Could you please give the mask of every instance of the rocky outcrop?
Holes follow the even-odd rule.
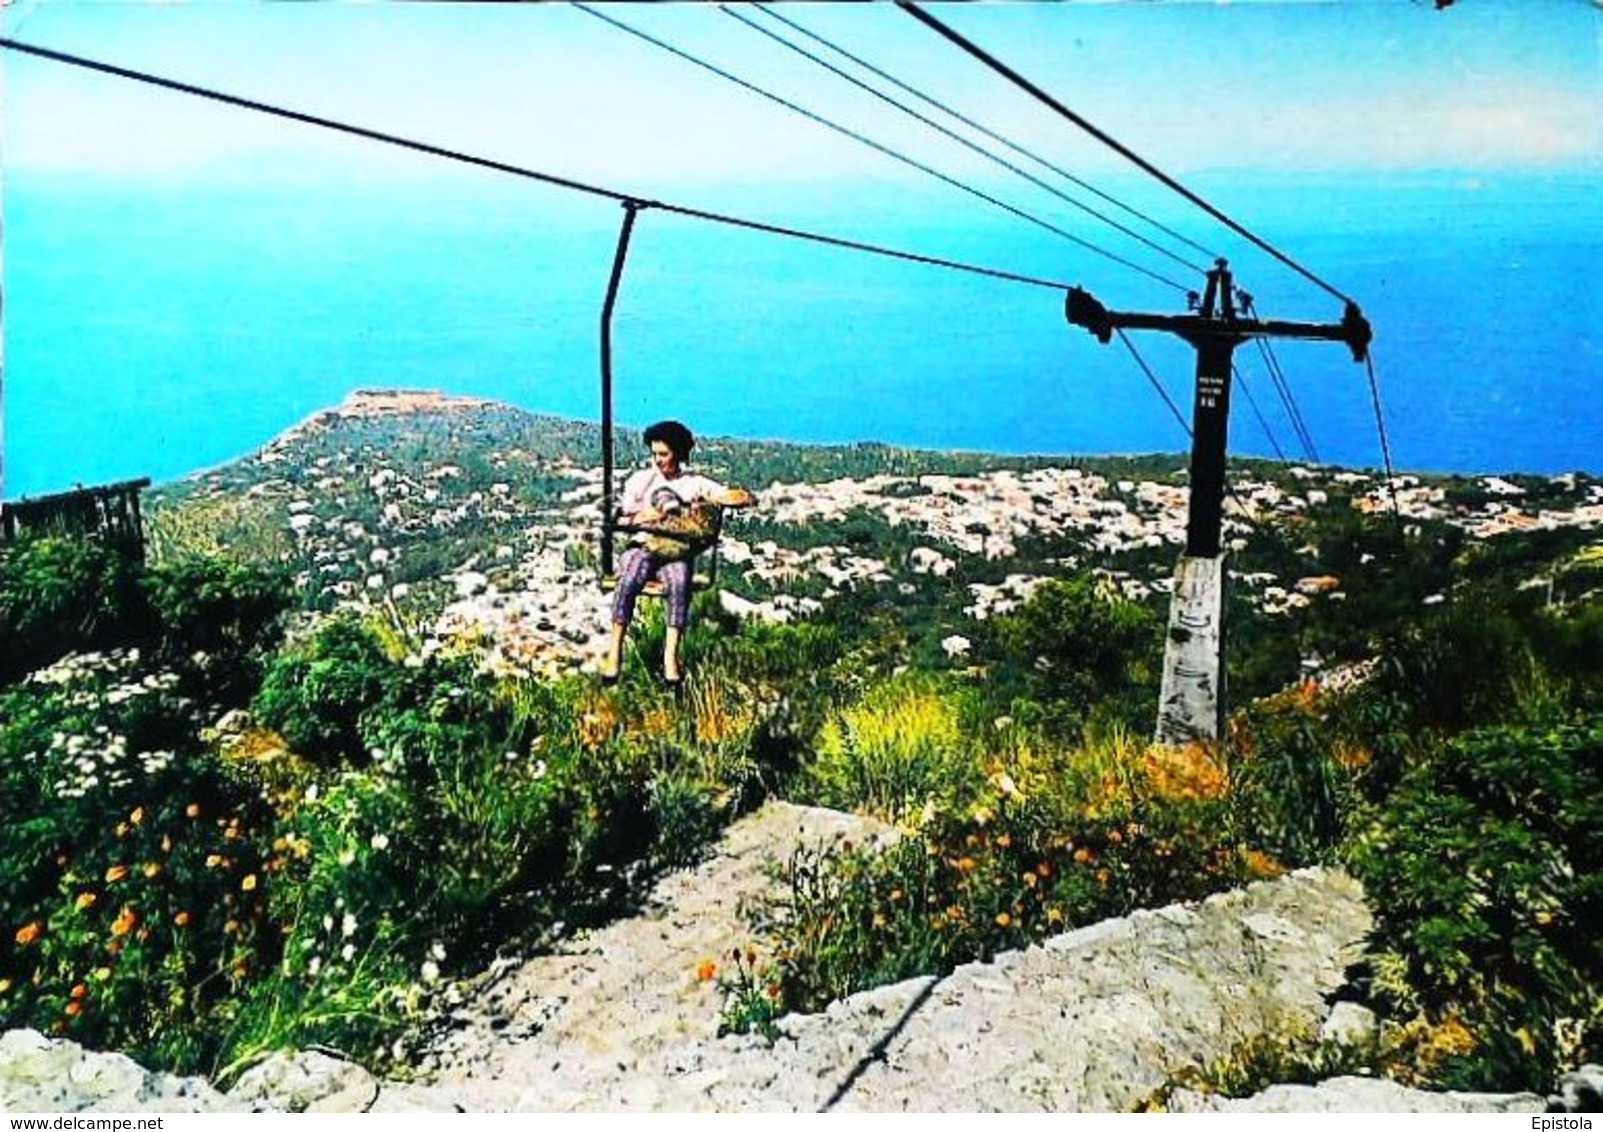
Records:
[[[88,1052],[74,1042],[49,1039],[33,1030],[12,1030],[0,1037],[0,1112],[206,1112],[243,1110],[202,1079],[149,1072],[124,1054]]]
[[[1544,1099],[1534,1094],[1441,1093],[1409,1088],[1387,1080],[1358,1077],[1339,1077],[1314,1085],[1277,1085],[1248,1098],[1234,1099],[1182,1090],[1171,1098],[1168,1111],[1191,1113],[1251,1112],[1260,1113],[1327,1113],[1350,1112],[1420,1113],[1541,1113],[1546,1107]]]

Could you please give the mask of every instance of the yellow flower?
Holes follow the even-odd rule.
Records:
[[[75,901],[75,909],[81,911],[90,907],[97,901],[97,894],[91,891],[86,891],[79,894]]]
[[[138,924],[138,917],[131,907],[125,905],[112,925],[111,931],[114,936],[124,936]]]
[[[109,979],[112,974],[111,968],[103,966],[95,969],[92,973],[92,977],[97,981],[103,982]]]
[[[215,868],[222,864],[223,858],[217,854],[210,854],[206,857],[205,864],[207,868]]]
[[[119,864],[109,867],[105,874],[105,882],[109,884],[123,879],[129,871],[126,865]]]
[[[153,862],[145,862],[142,867],[142,873],[147,878],[152,878],[158,875],[162,871],[162,867],[159,863]]]
[[[143,806],[134,808],[128,819],[131,823],[136,825],[141,824],[145,816],[145,814]]]
[[[1006,912],[997,913],[995,920],[998,926],[1005,928],[1010,926],[1012,922],[1012,917]]]
[[[253,891],[257,885],[257,878],[253,873],[243,878],[241,882],[241,889],[246,892]]]
[[[975,868],[977,863],[972,857],[965,856],[958,859],[955,866],[961,871],[966,872],[971,871]]]
[[[13,984],[12,980],[8,978],[0,978],[0,994],[3,994],[10,990]]]
[[[1038,882],[1038,877],[1036,873],[1029,871],[1025,871],[1020,878],[1027,887],[1034,888]]]
[[[1046,918],[1051,923],[1062,923],[1064,919],[1064,913],[1060,908],[1053,906],[1046,909]]]

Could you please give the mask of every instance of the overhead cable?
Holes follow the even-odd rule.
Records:
[[[1245,374],[1233,365],[1232,367],[1236,383],[1241,389],[1246,398],[1253,413],[1276,455],[1281,462],[1286,462],[1286,456],[1250,388],[1245,379]]]
[[[1371,352],[1366,352],[1366,361],[1373,408],[1375,416],[1387,482],[1395,519],[1400,527],[1402,518],[1397,493],[1390,447],[1384,420],[1378,379]]]
[[[1112,149],[1241,235],[1333,296],[1356,308],[1356,301],[1238,222],[1195,192],[1068,107],[1019,73],[909,0],[894,0],[899,7]]]
[[[1059,176],[1146,223],[1212,260],[1220,258],[1219,254],[1063,168],[998,132],[977,121],[828,39],[788,18],[768,4],[751,4],[751,9],[787,26],[878,77],[1043,168]]]
[[[857,78],[791,40],[760,25],[727,4],[719,4],[720,10],[749,28],[788,49],[972,151],[984,157],[1070,205],[1109,225],[1152,250],[1201,275],[1206,274],[1207,268],[1193,263],[1120,222],[1064,192],[1035,175]]]
[[[775,103],[799,115],[1000,209],[1016,217],[1059,236],[1109,260],[1182,292],[1189,290],[1185,285],[1096,245],[1028,212],[933,168],[861,133],[831,120],[610,15],[591,5],[575,1],[572,6],[618,29]]]
[[[1319,462],[1318,452],[1311,433],[1297,403],[1289,381],[1272,346],[1266,338],[1258,337],[1254,340],[1295,433],[1303,447],[1305,455],[1315,463]],[[1238,291],[1243,311],[1255,318],[1259,317],[1252,296]]]
[[[912,262],[1066,292],[1072,285],[1062,282],[750,219],[674,203],[644,199],[632,194],[339,121],[27,43],[0,36],[0,47],[74,66],[349,135],[622,203],[631,203],[713,223],[767,233]]]
[[[1115,328],[1116,333],[1148,380],[1169,409],[1188,438],[1193,438],[1192,430],[1180,409],[1122,328]]]

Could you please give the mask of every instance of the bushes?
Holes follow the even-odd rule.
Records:
[[[826,806],[842,809],[859,809],[895,822],[911,817],[928,803],[963,804],[984,783],[978,761],[960,729],[959,708],[953,696],[931,677],[903,677],[877,686],[861,700],[827,719],[818,737],[814,756],[805,763],[797,787],[804,797]]]
[[[1347,854],[1375,905],[1377,948],[1396,957],[1406,976],[1406,989],[1395,985],[1378,992],[1395,1015],[1420,1010],[1433,1022],[1457,1017],[1474,1036],[1473,1048],[1449,1060],[1442,1081],[1460,1088],[1548,1088],[1555,1074],[1598,1055],[1603,1028],[1596,989],[1603,977],[1603,946],[1595,930],[1603,909],[1603,720],[1544,729],[1514,725],[1482,729],[1456,738],[1409,771]]]
[[[139,586],[140,568],[137,560],[124,551],[101,542],[58,536],[32,536],[0,542],[0,684],[8,683],[75,650],[98,649],[130,637],[140,639],[148,636],[149,614]]]
[[[1012,696],[1014,703],[1000,702],[997,709],[1027,718],[1036,717],[1062,735],[1073,735],[1080,726],[1095,718],[1108,725],[1123,723],[1144,727],[1149,725],[1161,650],[1160,624],[1148,608],[1109,591],[1089,574],[1044,583],[1016,613],[996,619],[982,651],[992,668],[991,679],[996,694]]]
[[[264,922],[271,867],[266,806],[199,746],[193,705],[177,691],[177,678],[148,670],[134,651],[64,661],[0,697],[0,801],[7,819],[0,827],[0,906],[6,910],[6,948],[0,951],[0,1012],[7,1025],[29,1025],[98,1046],[115,1045],[154,1063],[194,1069],[207,1065],[220,1047],[220,1024],[238,987],[275,963],[279,938]]]

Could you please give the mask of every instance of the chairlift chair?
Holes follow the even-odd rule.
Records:
[[[637,200],[624,200],[623,205],[625,212],[602,312],[600,345],[602,482],[602,519],[599,553],[599,583],[604,592],[612,592],[618,583],[615,565],[619,537],[628,538],[641,533],[675,533],[654,531],[650,524],[627,524],[615,507],[615,474],[612,345],[613,316],[632,231],[638,211],[647,205]],[[713,508],[716,519],[710,545],[695,557],[692,579],[692,593],[707,589],[716,584],[723,515],[721,508]],[[641,592],[645,596],[662,598],[667,589],[658,579],[652,579]]]

